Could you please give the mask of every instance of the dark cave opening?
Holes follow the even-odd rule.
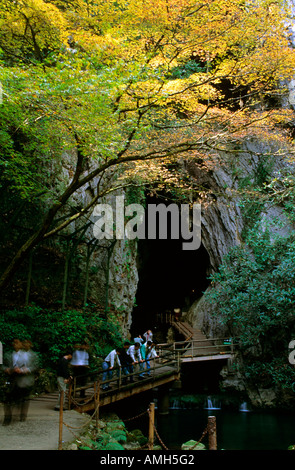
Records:
[[[210,263],[208,253],[202,244],[198,250],[183,250],[182,239],[148,240],[138,241],[138,262],[139,280],[136,298],[136,305],[132,314],[132,324],[131,331],[133,336],[142,333],[148,329],[159,332],[162,327],[158,323],[159,314],[168,312],[172,313],[174,308],[180,308],[186,312],[194,301],[198,299],[210,284],[208,274]]]

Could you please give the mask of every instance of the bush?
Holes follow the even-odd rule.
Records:
[[[241,350],[243,354],[245,369],[248,378],[269,386],[289,387],[295,380],[295,372],[288,362],[288,343],[295,338],[295,321],[294,310],[295,288],[295,238],[293,234],[286,238],[277,236],[267,230],[261,232],[258,227],[254,227],[249,233],[245,245],[236,247],[226,256],[218,272],[211,277],[212,283],[212,290],[206,294],[207,299],[214,304],[216,318],[227,327],[233,336],[238,336]]]
[[[57,362],[67,349],[73,347],[75,343],[80,343],[86,340],[90,346],[91,364],[94,369],[99,363],[99,358],[104,358],[110,350],[122,344],[122,338],[120,332],[119,327],[113,323],[108,322],[100,316],[99,312],[92,313],[75,310],[70,310],[63,312],[42,309],[34,304],[22,310],[14,310],[5,312],[0,318],[0,340],[2,343],[4,352],[10,349],[13,338],[18,337],[22,340],[26,338],[32,340],[34,351],[38,353],[40,360],[40,367],[50,371],[55,370]]]

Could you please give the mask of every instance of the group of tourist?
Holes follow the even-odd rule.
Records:
[[[20,420],[24,421],[27,416],[30,396],[35,382],[35,375],[39,367],[38,355],[32,350],[32,343],[28,340],[14,339],[12,343],[13,351],[5,355],[2,368],[6,377],[5,382],[4,425],[11,424],[13,406],[17,405],[20,412]],[[148,330],[143,334],[134,338],[133,342],[125,341],[123,347],[112,350],[104,359],[102,365],[103,372],[102,377],[102,389],[107,391],[110,387],[110,381],[113,376],[113,370],[117,368],[117,377],[121,376],[121,383],[134,382],[134,375],[142,379],[146,376],[150,376],[151,360],[158,357],[153,339],[152,330]],[[89,344],[75,344],[73,351],[66,351],[60,359],[57,366],[57,383],[59,395],[55,409],[60,410],[60,398],[62,390],[66,394],[67,388],[70,381],[74,377],[76,385],[80,390],[80,397],[85,398],[85,388],[89,367]],[[138,374],[134,374],[135,368],[139,369]]]
[[[102,375],[102,390],[106,391],[110,389],[110,382],[113,377],[113,370],[117,369],[117,377],[119,377],[121,372],[121,382],[123,386],[129,381],[130,383],[134,382],[134,375],[138,375],[139,379],[150,376],[151,363],[150,361],[158,357],[153,339],[153,334],[151,330],[147,330],[143,335],[139,335],[135,337],[133,342],[125,341],[123,347],[113,349],[104,359],[102,365],[103,372]],[[80,398],[85,398],[85,388],[87,377],[87,371],[89,367],[89,356],[87,343],[80,345],[75,345],[73,354],[69,351],[60,359],[57,370],[57,378],[58,390],[66,392],[67,386],[72,377],[75,378],[77,388],[80,388]],[[60,405],[60,393],[55,409],[58,410]],[[136,366],[139,368],[139,374],[134,374]]]
[[[117,366],[117,376],[119,376],[121,371],[122,384],[126,385],[128,378],[131,383],[134,382],[134,374],[136,365],[139,369],[138,379],[142,379],[146,376],[150,376],[150,370],[151,366],[150,361],[158,357],[153,339],[153,335],[151,330],[147,330],[143,335],[143,337],[139,335],[135,337],[133,343],[126,341],[122,348],[116,348],[109,353],[104,360],[102,366],[103,370],[102,385],[102,390],[109,390],[110,386],[110,381],[113,376],[113,369]]]

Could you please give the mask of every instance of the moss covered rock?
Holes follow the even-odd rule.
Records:
[[[184,450],[206,450],[206,449],[205,445],[201,443],[197,444],[197,441],[191,440],[190,440],[181,445],[181,449]]]

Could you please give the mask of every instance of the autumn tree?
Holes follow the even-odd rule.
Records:
[[[29,203],[38,200],[44,209],[43,218],[13,256],[0,281],[0,288],[4,288],[33,247],[88,212],[103,195],[127,184],[144,184],[152,181],[175,181],[167,169],[167,162],[191,158],[205,165],[215,162],[219,150],[232,151],[233,143],[237,145],[251,134],[283,140],[285,145],[291,145],[287,132],[278,131],[278,125],[285,125],[293,119],[292,110],[269,109],[267,97],[286,93],[283,84],[292,77],[294,66],[294,53],[291,47],[288,23],[291,17],[285,2],[213,0],[206,3],[189,0],[147,0],[143,1],[81,0],[64,1],[20,0],[12,2],[1,0],[0,32],[1,76],[3,99],[1,118],[2,130],[0,135],[2,184]],[[67,209],[76,193],[93,181],[98,181],[95,193],[85,207]],[[72,153],[69,182],[58,177],[68,163],[65,153]],[[63,221],[57,221],[62,211]]]

